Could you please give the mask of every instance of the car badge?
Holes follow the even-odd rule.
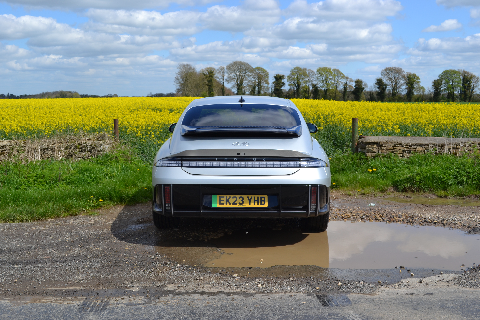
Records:
[[[246,147],[250,145],[249,144],[248,142],[235,142],[231,144],[234,146],[242,146]]]

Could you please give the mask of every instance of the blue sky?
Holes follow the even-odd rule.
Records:
[[[285,1],[263,0],[224,1],[208,0],[0,0],[0,93],[31,94],[45,91],[68,90],[91,94],[118,94],[124,96],[137,96],[151,93],[175,91],[174,78],[178,63],[190,63],[198,69],[223,66],[238,59],[268,69],[272,78],[275,73],[288,74],[291,68],[298,66],[314,70],[325,66],[339,69],[352,79],[359,78],[372,85],[383,68],[393,66],[418,74],[424,87],[428,90],[433,80],[445,69],[465,69],[480,76],[480,0],[363,0]]]

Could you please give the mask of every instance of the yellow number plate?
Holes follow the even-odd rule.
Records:
[[[212,195],[212,207],[268,207],[268,195]]]

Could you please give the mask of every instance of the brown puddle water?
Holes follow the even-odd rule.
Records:
[[[302,233],[298,230],[282,230],[260,229],[241,230],[212,239],[190,243],[178,243],[170,237],[168,242],[160,241],[157,251],[170,257],[180,263],[210,267],[255,267],[266,268],[274,266],[302,266],[309,265],[327,268],[354,269],[388,269],[403,266],[414,268],[460,270],[480,262],[480,234],[467,234],[462,231],[429,226],[416,227],[399,224],[391,224],[375,222],[357,223],[338,221],[331,221],[326,232],[315,234]]]

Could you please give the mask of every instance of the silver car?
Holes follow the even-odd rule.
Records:
[[[249,96],[224,96],[194,100],[185,110],[177,123],[170,126],[171,136],[159,150],[154,160],[152,182],[154,191],[153,202],[153,220],[157,228],[168,228],[177,224],[179,218],[201,217],[208,218],[299,218],[305,232],[320,232],[326,230],[329,219],[331,177],[328,158],[322,147],[310,134],[318,131],[316,126],[306,122],[292,101],[280,98]]]

